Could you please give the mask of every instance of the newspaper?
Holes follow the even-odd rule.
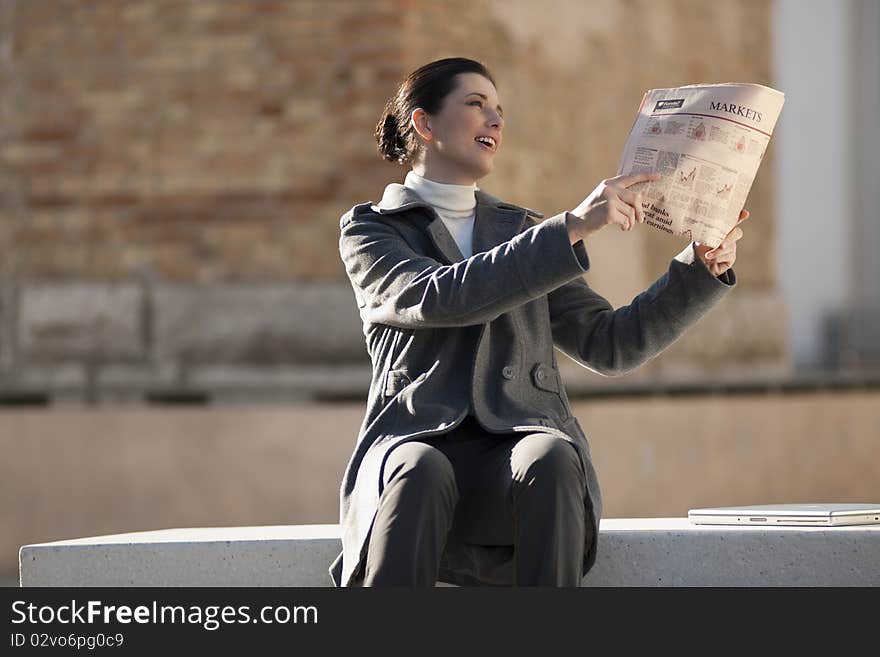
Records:
[[[630,190],[642,192],[645,223],[667,233],[685,236],[715,248],[736,224],[768,144],[784,102],[784,93],[759,84],[739,83],[720,83],[651,90],[645,93],[618,167],[618,175],[648,171],[663,174],[658,181],[631,185]]]

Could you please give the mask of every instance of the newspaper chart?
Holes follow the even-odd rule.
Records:
[[[720,83],[651,90],[645,93],[620,161],[617,175],[649,171],[663,174],[658,181],[631,185],[630,190],[642,192],[645,224],[671,234],[686,235],[692,240],[714,247],[718,246],[737,221],[758,170],[784,102],[784,93],[763,85],[746,83]]]

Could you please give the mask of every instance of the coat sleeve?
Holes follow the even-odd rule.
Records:
[[[414,251],[389,222],[371,212],[359,213],[352,210],[340,219],[340,254],[355,292],[363,321],[405,328],[453,327],[485,323],[512,309],[580,276],[588,270],[589,265],[584,247],[573,248],[568,237],[564,213],[551,217],[487,251],[450,265]]]
[[[736,277],[732,268],[716,278],[696,255],[692,242],[672,260],[668,270],[646,290],[635,297],[629,305],[614,309],[608,301],[597,293],[580,277],[550,292],[548,296],[552,333],[555,346],[578,363],[607,377],[625,374],[658,355],[675,341],[736,285]]]

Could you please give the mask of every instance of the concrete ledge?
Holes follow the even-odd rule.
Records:
[[[841,527],[736,527],[693,525],[685,518],[602,519],[597,563],[584,580],[585,586],[880,586],[880,525]],[[20,550],[20,581],[22,586],[289,586],[318,587],[331,585],[327,569],[341,549],[339,525],[316,525],[170,529],[76,539],[23,546]]]
[[[293,586],[314,587],[333,586],[327,570],[341,549],[339,525],[294,525],[284,526],[181,528],[101,536],[22,546],[19,553],[21,586]]]

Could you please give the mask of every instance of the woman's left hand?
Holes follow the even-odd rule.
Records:
[[[747,210],[743,209],[736,224],[726,236],[720,245],[714,249],[695,241],[695,249],[698,256],[714,276],[720,276],[734,265],[736,257],[737,242],[743,235],[743,231],[739,226],[750,214]]]

